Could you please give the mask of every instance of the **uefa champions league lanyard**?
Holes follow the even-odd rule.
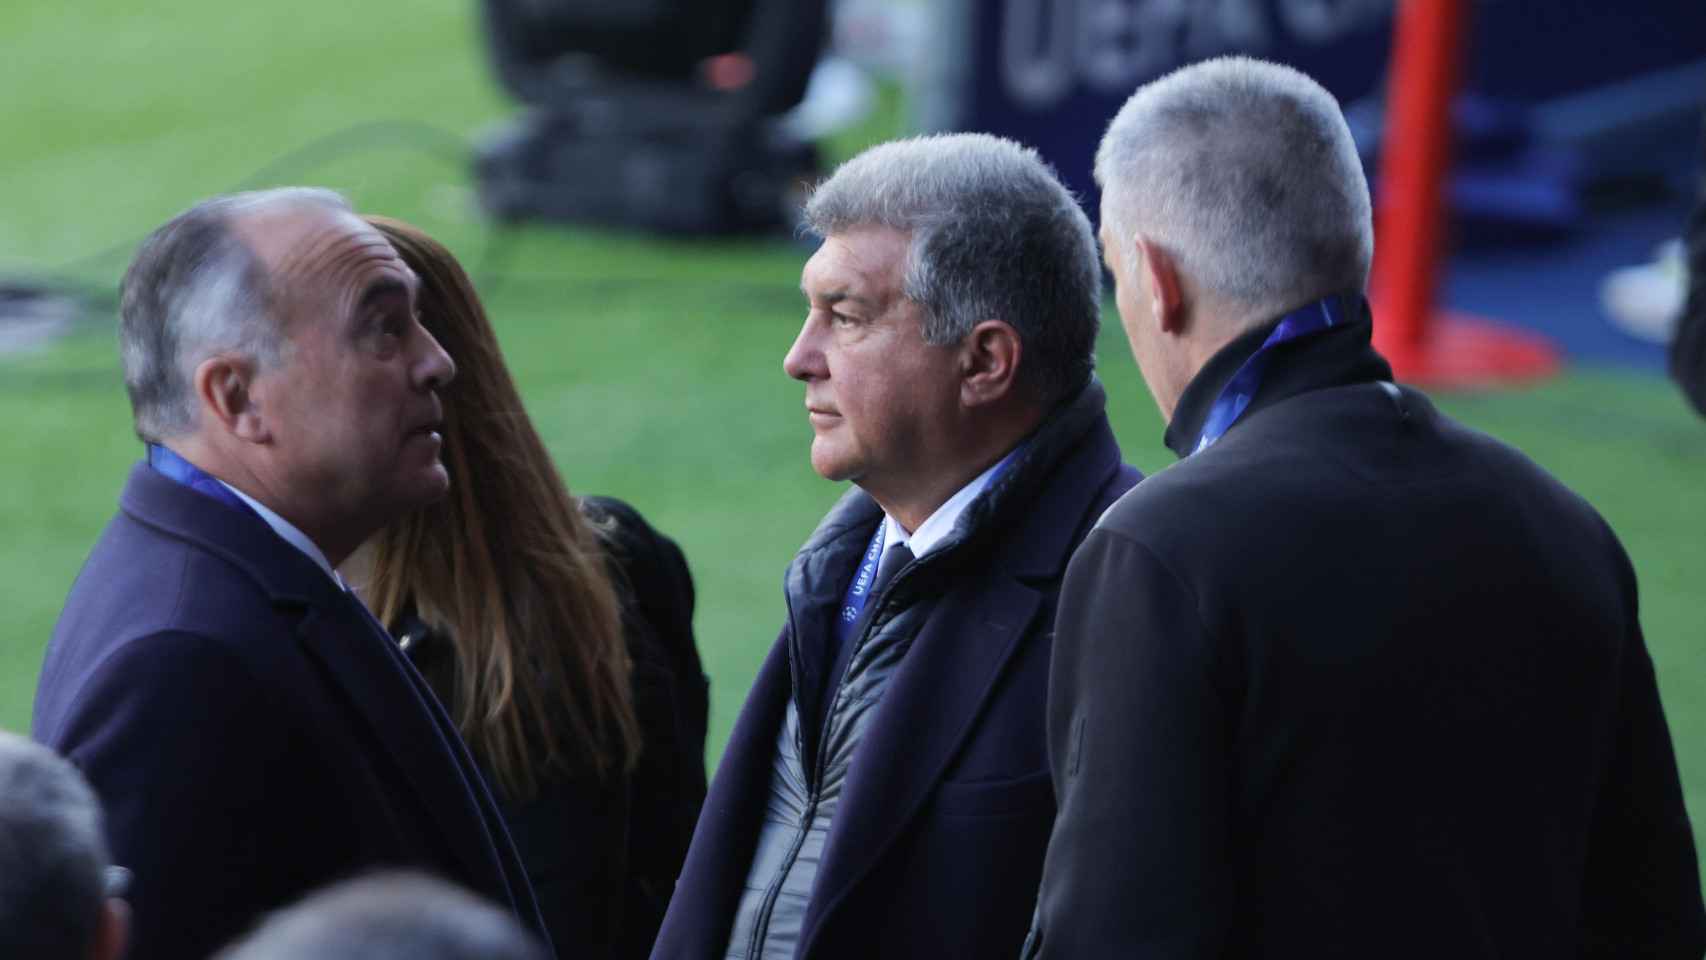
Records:
[[[163,445],[152,443],[147,445],[147,463],[162,475],[207,496],[227,504],[244,513],[258,517],[254,509],[219,481]]]
[[[1238,369],[1211,406],[1193,453],[1202,451],[1217,442],[1245,411],[1259,388],[1270,352],[1277,345],[1317,334],[1346,322],[1345,306],[1341,298],[1334,296],[1313,302],[1285,315],[1258,349]]]
[[[869,601],[884,552],[888,523],[885,517],[878,522],[877,528],[863,556],[845,595],[834,625],[835,637],[838,649],[846,644],[854,625],[859,619]],[[1015,461],[1028,444],[1022,442],[996,464],[984,489],[988,490]]]
[[[843,647],[847,641],[849,633],[867,604],[883,552],[888,524],[886,518],[879,521],[874,535],[847,590],[835,624],[837,647]]]

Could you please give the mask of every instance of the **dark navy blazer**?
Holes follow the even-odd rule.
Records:
[[[534,898],[492,800],[446,715],[410,665],[354,598],[259,519],[138,465],[131,471],[119,508],[76,580],[49,645],[34,705],[33,736],[68,757],[85,773],[104,803],[115,861],[134,871],[132,960],[203,958],[269,911],[336,879],[382,867],[410,867],[437,873],[513,910],[527,928],[543,933]]]
[[[1103,510],[1142,476],[1125,464],[1101,409],[1101,388],[1095,387],[1092,421],[1026,500],[1000,516],[1001,529],[977,547],[981,557],[963,569],[940,597],[894,678],[856,756],[814,885],[797,956],[813,958],[981,956],[996,951],[1016,956],[1028,926],[1055,804],[1047,773],[1044,721],[1054,607],[1062,576],[1073,550]],[[722,958],[747,875],[773,774],[776,738],[792,689],[786,629],[755,678],[711,787],[652,960]],[[863,538],[882,515],[873,503]]]

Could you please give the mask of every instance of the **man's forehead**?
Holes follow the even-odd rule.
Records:
[[[343,283],[362,283],[380,275],[413,291],[417,279],[383,235],[352,212],[332,207],[304,205],[251,212],[240,217],[232,227],[266,267],[269,275],[289,286],[301,284],[322,288]]]
[[[809,296],[813,294],[874,295],[899,284],[910,239],[909,235],[892,228],[877,226],[865,226],[829,234],[802,270],[802,290]]]

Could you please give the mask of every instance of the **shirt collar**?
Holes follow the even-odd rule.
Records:
[[[897,543],[906,543],[914,557],[921,557],[941,543],[953,530],[960,516],[973,501],[986,490],[995,477],[1023,448],[1022,443],[964,486],[946,501],[909,535],[893,516],[885,514],[885,550]]]
[[[315,563],[343,590],[348,590],[347,586],[320,549],[303,533],[295,526],[271,509],[225,481],[219,480],[220,484],[242,500],[283,539],[299,550]]]

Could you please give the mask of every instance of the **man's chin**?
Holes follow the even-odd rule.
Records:
[[[832,482],[841,482],[856,479],[859,473],[857,465],[848,458],[840,455],[836,451],[824,450],[820,451],[818,445],[814,442],[811,458],[812,469],[821,477]]]
[[[451,483],[447,470],[440,464],[435,463],[432,467],[421,472],[398,499],[401,504],[406,504],[406,510],[417,509],[442,500],[450,491]]]

